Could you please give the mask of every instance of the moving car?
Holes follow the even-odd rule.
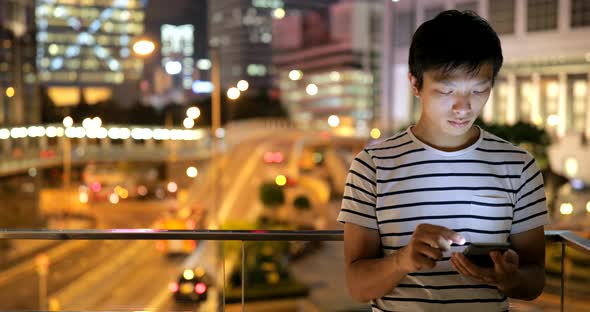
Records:
[[[180,267],[180,271],[175,280],[169,283],[168,288],[177,302],[185,302],[200,303],[207,300],[208,293],[213,281],[206,267],[203,263],[204,246],[201,246],[187,258]]]
[[[194,230],[196,227],[196,221],[192,217],[192,213],[186,212],[182,209],[178,211],[171,209],[156,222],[155,228],[159,230]],[[167,255],[184,254],[189,254],[195,250],[197,244],[195,240],[158,240],[156,243],[156,249],[161,252]]]

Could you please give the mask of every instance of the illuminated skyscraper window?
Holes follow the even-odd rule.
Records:
[[[281,0],[252,0],[252,5],[253,7],[264,8],[276,9],[277,8],[283,8],[285,3]]]
[[[135,0],[124,0],[106,1],[94,0],[80,1],[58,0],[39,0],[36,7],[37,41],[37,63],[42,81],[54,83],[73,83],[90,85],[100,83],[119,84],[126,80],[135,80],[141,78],[144,62],[131,54],[131,47],[134,42],[144,31],[144,2]]]
[[[169,74],[181,76],[182,85],[184,89],[191,89],[193,81],[193,73],[195,64],[194,57],[194,25],[183,25],[177,26],[165,24],[161,28],[161,37],[162,45],[161,49],[162,59],[162,65]],[[168,69],[173,62],[176,62],[180,64],[180,71],[172,73]]]

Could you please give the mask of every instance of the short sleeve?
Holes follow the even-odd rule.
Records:
[[[337,219],[340,223],[353,223],[371,229],[378,229],[375,210],[377,197],[376,188],[376,167],[369,153],[365,149],[355,157],[348,173],[340,212]]]
[[[511,234],[515,234],[527,231],[537,227],[545,225],[549,223],[543,179],[542,174],[531,154],[527,153],[525,159],[525,164],[521,173],[519,187],[516,193],[516,203],[514,207],[513,220],[512,225]]]

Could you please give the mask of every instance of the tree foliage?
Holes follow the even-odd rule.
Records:
[[[308,197],[304,195],[300,195],[296,197],[293,202],[294,207],[300,210],[309,210],[311,207],[311,203]]]
[[[285,203],[285,196],[283,188],[277,185],[273,182],[265,182],[260,186],[260,190],[259,195],[260,195],[260,199],[265,206],[271,208],[279,206]]]

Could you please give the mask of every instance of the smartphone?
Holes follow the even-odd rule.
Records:
[[[471,243],[463,252],[464,256],[474,264],[481,267],[493,267],[494,263],[489,254],[492,251],[498,251],[502,253],[510,248],[510,243]]]

